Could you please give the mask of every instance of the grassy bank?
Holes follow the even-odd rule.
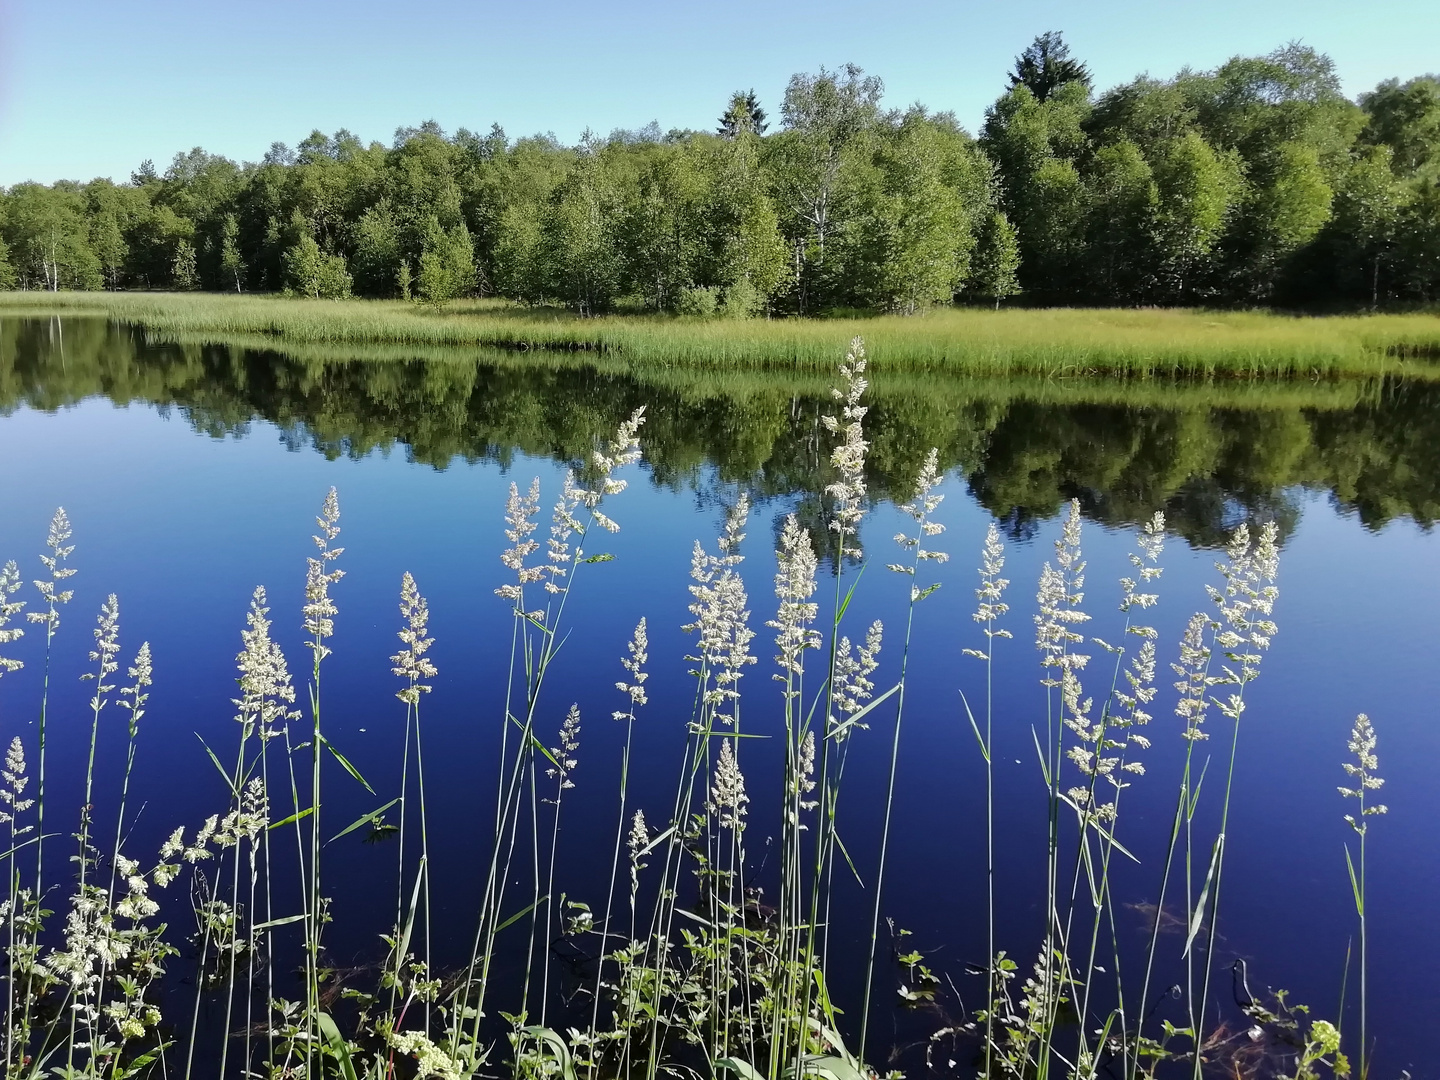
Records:
[[[918,317],[702,321],[660,316],[613,316],[584,320],[564,311],[528,309],[496,300],[456,303],[441,311],[399,301],[312,301],[278,297],[145,293],[0,293],[0,318],[83,313],[138,323],[162,337],[318,345],[490,346],[511,349],[591,349],[646,367],[709,366],[827,370],[837,349],[855,335],[864,335],[877,371],[951,371],[984,376],[1019,374],[1067,377],[1106,375],[1244,378],[1269,377],[1310,378],[1399,374],[1425,378],[1440,377],[1440,317],[1426,314],[1304,317],[1258,312],[1143,309],[942,310]]]

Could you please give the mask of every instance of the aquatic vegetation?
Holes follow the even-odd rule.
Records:
[[[1266,312],[1181,309],[1043,309],[1017,310],[943,309],[918,317],[891,316],[701,322],[659,315],[582,318],[564,311],[486,300],[457,303],[440,312],[395,300],[310,301],[284,297],[100,292],[0,294],[0,314],[12,317],[90,315],[142,325],[156,339],[210,342],[240,341],[252,347],[327,345],[483,346],[508,350],[598,353],[634,368],[798,371],[824,375],[847,340],[863,334],[874,373],[930,372],[993,377],[1028,374],[1063,380],[1113,374],[1148,379],[1174,377],[1229,380],[1312,379],[1385,375],[1440,379],[1440,319],[1432,314],[1297,316]]]
[[[624,497],[650,414],[637,408],[564,476],[541,541],[542,483],[509,485],[497,609],[508,612],[509,660],[500,715],[488,716],[494,805],[471,823],[484,845],[468,956],[444,956],[434,934],[431,860],[465,857],[430,845],[421,705],[443,674],[431,659],[430,602],[408,571],[398,584],[398,651],[387,658],[405,711],[396,739],[398,794],[373,788],[322,724],[321,674],[343,620],[339,493],[324,496],[296,614],[311,654],[305,710],[271,623],[270,597],[256,588],[241,633],[232,747],[203,747],[225,785],[224,803],[199,822],[176,822],[150,868],[130,848],[126,801],[156,663],[145,643],[121,680],[120,603],[110,595],[94,629],[92,737],[112,699],[128,717],[128,753],[108,865],[89,839],[113,811],[89,805],[97,760],[91,751],[74,868],[59,886],[20,855],[39,843],[43,791],[30,795],[26,740],[11,741],[0,787],[0,823],[9,826],[4,917],[7,1075],[27,1078],[61,1066],[67,1076],[435,1077],[717,1076],[851,1080],[884,1072],[870,1027],[885,998],[874,990],[917,606],[943,603],[928,575],[944,560],[940,450],[929,448],[911,478],[891,574],[865,580],[861,524],[874,507],[865,484],[871,441],[865,344],[853,340],[822,424],[830,439],[821,529],[787,516],[776,539],[772,667],[761,667],[744,569],[751,500],[739,492],[713,543],[694,542],[689,590],[690,713],[669,722],[683,733],[668,816],[634,807],[629,790],[640,710],[648,705],[650,623],[639,621],[610,675],[624,732],[611,820],[579,823],[587,844],[611,844],[608,867],[578,895],[557,894],[567,790],[605,775],[606,762],[580,757],[592,721],[555,689],[578,583],[617,570],[594,544],[627,524]],[[1217,579],[1177,645],[1174,724],[1156,722],[1161,639],[1146,613],[1161,602],[1166,516],[1145,519],[1118,590],[1118,638],[1098,637],[1080,504],[1072,499],[1038,586],[1035,644],[1046,712],[1032,726],[1046,813],[1043,897],[1014,896],[995,876],[994,654],[1011,646],[1005,542],[993,523],[982,540],[966,653],[985,665],[985,701],[954,727],[985,758],[988,927],[983,996],[943,1030],[983,1077],[1154,1077],[1227,1065],[1234,1039],[1216,1025],[1212,981],[1244,697],[1277,633],[1278,526],[1238,524],[1216,563]],[[1137,846],[1124,790],[1154,782],[1145,754],[1160,737],[1184,743],[1183,769],[1138,980],[1136,948],[1118,932],[1115,865]],[[323,941],[327,925],[345,917],[347,884],[321,869],[326,843],[359,831],[397,843],[394,863],[363,886],[395,897],[393,925],[376,928],[386,952],[363,980],[341,976]],[[1249,994],[1237,1009],[1295,1075],[1342,1074],[1342,1030],[1279,999],[1269,1009]],[[1351,824],[1361,845],[1351,871],[1361,928],[1361,1068],[1365,1067],[1365,833],[1378,780],[1373,726],[1361,715],[1351,736]],[[38,584],[49,657],[74,547],[63,511],[55,514]],[[938,1002],[948,990],[917,949],[895,949],[902,1006]],[[851,604],[859,589],[900,586],[907,600],[904,632],[861,618]],[[884,805],[843,800],[851,754],[884,754]],[[381,804],[343,827],[322,814],[322,786],[353,785]],[[1202,786],[1193,751],[1221,728],[1230,736],[1224,793]],[[996,903],[1043,903],[1032,940],[1000,943]],[[17,641],[19,570],[0,570],[0,644]],[[846,927],[835,880],[853,872],[870,890],[860,928]],[[841,804],[878,822],[878,851],[846,846]],[[1154,1019],[1152,981],[1175,977],[1187,1023]],[[567,991],[554,978],[557,944],[591,957],[595,967]],[[858,1015],[831,995],[845,968],[864,972]],[[189,957],[161,914],[188,905],[196,926]],[[748,706],[767,699],[783,719],[779,730],[759,731]],[[42,881],[64,898],[63,926],[43,906]],[[833,595],[822,598],[817,578],[822,554],[831,560]],[[168,985],[184,978],[194,989],[187,1017]],[[304,995],[281,997],[285,970],[298,968]],[[1162,949],[1164,920],[1179,921],[1184,944]],[[773,830],[773,864],[755,849],[760,827]],[[1218,802],[1218,829],[1196,810]],[[1028,974],[1010,957],[1035,956]]]

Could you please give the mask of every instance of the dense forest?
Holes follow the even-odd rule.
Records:
[[[562,304],[584,313],[640,308],[694,315],[812,314],[847,309],[911,312],[956,301],[979,303],[1228,304],[1349,307],[1432,302],[1440,291],[1440,75],[1386,81],[1354,102],[1343,96],[1331,60],[1300,45],[1163,80],[1146,75],[1101,93],[1058,34],[1046,33],[1025,50],[975,138],[950,113],[882,107],[883,83],[854,66],[791,77],[774,122],[752,92],[735,93],[713,132],[645,128],[563,145],[551,135],[510,140],[500,128],[448,135],[432,122],[397,131],[391,145],[316,131],[294,148],[276,142],[260,162],[240,164],[197,148],[177,155],[163,174],[145,161],[128,181],[22,183],[0,192],[0,288],[282,291],[315,296],[409,297],[439,303],[458,296],[495,295],[533,304]]]

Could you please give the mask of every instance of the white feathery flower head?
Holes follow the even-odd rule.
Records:
[[[627,481],[614,478],[615,471],[640,459],[638,432],[644,421],[645,406],[641,406],[619,425],[615,435],[609,440],[605,448],[592,451],[590,465],[598,480],[592,488],[579,490],[580,499],[587,508],[594,512],[604,497],[621,493],[628,487]],[[618,531],[618,526],[597,513],[595,521],[608,531]]]
[[[1207,690],[1218,680],[1208,674],[1212,652],[1205,640],[1206,631],[1217,629],[1217,624],[1201,611],[1192,615],[1181,638],[1179,662],[1170,666],[1179,679],[1173,684],[1179,695],[1175,712],[1187,724],[1182,736],[1191,741],[1202,741],[1209,737],[1202,729],[1210,699]]]
[[[1378,763],[1376,752],[1378,740],[1373,724],[1366,714],[1362,713],[1357,716],[1348,743],[1348,748],[1355,757],[1355,763],[1343,762],[1343,767],[1356,783],[1356,787],[1350,788],[1342,786],[1338,789],[1344,797],[1357,799],[1360,807],[1358,815],[1345,814],[1345,820],[1359,835],[1364,836],[1368,828],[1365,818],[1388,813],[1388,807],[1383,804],[1366,805],[1366,792],[1380,789],[1385,781],[1376,774]]]
[[[24,636],[24,629],[18,626],[12,627],[8,625],[11,618],[21,613],[25,605],[23,601],[13,601],[9,598],[22,587],[18,566],[14,560],[9,560],[0,571],[0,645],[8,645]],[[24,666],[22,661],[0,656],[0,675],[18,670]]]
[[[873,694],[874,682],[870,677],[878,666],[878,656],[882,645],[883,625],[877,620],[868,628],[864,644],[855,649],[848,637],[842,637],[835,650],[832,700],[834,711],[830,718],[830,735],[843,741],[851,726],[869,727],[865,724],[851,725],[839,730],[843,719],[853,717]]]
[[[627,847],[632,860],[637,859],[642,851],[650,842],[649,831],[644,817],[643,810],[636,810],[627,838]]]
[[[144,715],[144,708],[149,696],[145,691],[152,683],[153,668],[150,645],[148,641],[142,643],[133,663],[126,671],[133,684],[121,688],[121,705],[130,714],[129,725],[129,734],[132,739],[137,734],[139,721]]]
[[[509,487],[504,516],[506,524],[504,535],[512,545],[501,553],[501,563],[516,573],[515,583],[503,585],[495,590],[496,595],[514,602],[516,615],[525,614],[523,607],[524,585],[542,580],[547,571],[543,568],[526,566],[525,560],[540,548],[539,542],[530,537],[537,527],[534,517],[538,513],[540,501],[540,478],[534,477],[526,494],[522,496],[517,485],[512,481]]]
[[[745,667],[757,661],[749,652],[749,644],[754,635],[748,625],[747,596],[743,581],[736,569],[743,559],[738,550],[749,511],[749,498],[743,492],[727,516],[725,528],[718,542],[719,555],[709,555],[697,541],[693,550],[690,591],[694,599],[688,608],[695,621],[682,627],[683,631],[698,633],[697,652],[691,659],[702,664],[707,683],[703,700],[716,710],[716,715],[724,725],[734,724],[734,710],[739,698],[738,684]],[[728,714],[722,711],[727,704],[732,708]]]
[[[311,557],[307,559],[306,602],[302,610],[305,631],[311,635],[307,645],[312,650],[316,665],[331,653],[324,641],[334,633],[333,618],[338,610],[329,594],[329,588],[344,576],[344,570],[327,568],[343,553],[344,548],[331,546],[340,533],[339,522],[340,514],[337,491],[332,486],[328,492],[316,521],[320,533],[311,537],[320,553],[319,558]]]
[[[1009,630],[996,628],[995,624],[1010,608],[1003,600],[1004,592],[1010,581],[1001,576],[1004,566],[1004,549],[996,523],[992,520],[988,526],[985,540],[982,550],[980,571],[981,585],[976,589],[977,609],[972,618],[982,626],[987,642],[986,650],[962,649],[963,654],[989,661],[994,639],[1012,637]]]
[[[117,595],[111,592],[101,608],[93,634],[97,645],[88,654],[90,660],[98,664],[97,671],[81,675],[82,681],[95,680],[95,692],[90,702],[92,710],[99,712],[106,703],[105,695],[115,688],[114,684],[106,684],[105,679],[119,670],[116,656],[119,652],[118,627],[119,612]]]
[[[34,804],[34,800],[21,798],[28,784],[27,767],[21,738],[14,736],[6,751],[3,770],[0,774],[3,779],[3,785],[0,789],[0,800],[6,809],[0,811],[0,823],[14,823],[16,815],[24,812]],[[26,828],[13,830],[17,836],[30,831]]]
[[[574,755],[579,745],[580,721],[580,712],[577,704],[572,703],[558,732],[558,745],[549,749],[555,765],[545,771],[547,776],[559,779],[559,790],[574,788],[574,784],[570,777],[578,762]]]
[[[39,557],[49,574],[49,578],[36,580],[34,584],[47,606],[47,611],[27,613],[27,619],[32,623],[43,624],[47,626],[47,633],[52,635],[59,627],[59,606],[68,603],[73,597],[73,590],[58,590],[58,583],[76,574],[75,568],[65,565],[68,558],[74,551],[74,545],[65,543],[71,538],[72,530],[68,517],[62,507],[57,509],[51,520],[47,537],[47,546],[51,553]]]
[[[1278,528],[1273,521],[1262,526],[1260,539],[1252,544],[1248,525],[1242,522],[1235,530],[1226,548],[1226,559],[1215,564],[1225,582],[1223,591],[1207,585],[1207,589],[1218,610],[1221,627],[1215,642],[1234,666],[1225,665],[1223,678],[1216,681],[1242,686],[1258,677],[1262,651],[1268,648],[1277,627],[1270,617],[1279,592],[1274,584],[1278,571]],[[1243,697],[1232,693],[1227,701],[1215,701],[1226,716],[1237,720],[1244,709]]]
[[[736,758],[732,738],[722,738],[707,810],[716,815],[720,827],[743,831],[745,824],[746,809],[749,799],[745,791],[745,783]]]
[[[262,739],[267,740],[280,734],[284,725],[300,716],[299,711],[291,708],[295,700],[295,693],[282,648],[270,637],[266,591],[258,585],[253,592],[246,618],[246,629],[242,631],[242,650],[236,655],[241,697],[232,701],[237,707],[236,721],[244,725],[254,725]]]
[[[629,697],[631,706],[629,712],[617,712],[613,714],[615,719],[623,719],[629,716],[633,717],[635,708],[647,704],[647,697],[644,685],[649,676],[643,669],[648,657],[647,620],[643,616],[636,627],[628,646],[628,656],[620,659],[630,681],[616,681],[616,688]]]
[[[568,574],[571,557],[570,548],[571,537],[578,532],[583,533],[583,526],[575,515],[576,510],[582,505],[583,490],[577,486],[574,471],[570,470],[565,475],[561,493],[552,510],[552,522],[547,543],[547,563],[543,568],[549,578],[545,583],[545,591],[554,594],[563,592],[565,587],[559,580]]]
[[[813,791],[817,785],[814,779],[817,749],[814,730],[808,730],[800,743],[796,764],[795,775],[792,779],[792,793],[800,798],[799,807],[803,810],[812,809],[818,805],[818,800],[804,800],[803,796]]]
[[[888,565],[889,570],[912,577],[910,599],[912,604],[926,598],[939,586],[934,584],[923,589],[913,580],[921,563],[928,561],[942,563],[948,560],[948,553],[923,548],[927,537],[941,535],[946,527],[932,520],[931,516],[945,497],[934,492],[941,479],[938,467],[938,449],[932,448],[927,454],[917,480],[917,493],[910,503],[899,508],[917,522],[917,534],[912,537],[902,532],[895,535],[894,541],[912,555],[912,563],[908,565],[893,563]]]
[[[857,336],[852,341],[846,357],[839,368],[844,388],[832,388],[832,397],[842,402],[840,418],[827,414],[821,418],[825,429],[833,435],[839,435],[841,440],[831,453],[830,463],[840,477],[825,489],[833,501],[833,515],[830,527],[837,533],[840,559],[848,555],[858,557],[861,553],[858,537],[858,526],[865,512],[867,490],[864,475],[864,467],[869,445],[864,438],[863,419],[869,408],[859,404],[869,384],[863,375],[867,364],[863,339]]]
[[[434,677],[437,673],[436,667],[425,654],[435,639],[427,636],[428,616],[428,603],[419,591],[413,575],[407,570],[401,579],[400,612],[403,624],[398,634],[404,648],[390,658],[393,664],[392,673],[409,683],[396,694],[398,698],[409,705],[418,705],[420,693],[430,693],[431,687],[420,680]]]
[[[1125,758],[1130,747],[1147,749],[1150,741],[1135,729],[1147,725],[1153,716],[1145,709],[1156,695],[1156,631],[1152,626],[1129,623],[1128,618],[1134,609],[1147,609],[1159,601],[1156,595],[1138,593],[1136,578],[1123,578],[1120,610],[1127,615],[1127,634],[1141,637],[1143,641],[1122,670],[1123,685],[1112,690],[1115,707],[1107,707],[1099,721],[1091,723],[1066,722],[1080,736],[1081,750],[1088,758],[1080,770],[1092,779],[1102,778],[1115,790],[1109,801],[1090,807],[1097,820],[1113,820],[1117,811],[1113,800],[1126,785],[1123,774],[1144,775],[1144,763]],[[1132,553],[1128,559],[1137,570],[1139,582],[1156,580],[1163,572],[1158,563],[1163,546],[1165,531],[1163,514],[1156,512],[1145,525],[1138,538],[1139,553]],[[1126,650],[1092,637],[1092,641],[1116,655]]]
[[[1081,523],[1079,501],[1072,498],[1060,538],[1055,543],[1056,557],[1054,565],[1047,561],[1042,568],[1037,599],[1039,613],[1034,617],[1037,629],[1037,646],[1042,653],[1042,665],[1047,668],[1083,669],[1090,656],[1074,652],[1070,646],[1082,643],[1085,637],[1071,628],[1091,618],[1082,611],[1085,564],[1081,551]],[[1048,686],[1059,685],[1059,680],[1051,676],[1041,681]]]
[[[777,552],[778,569],[775,578],[775,591],[779,604],[776,618],[765,625],[776,631],[776,641],[779,652],[775,658],[782,671],[774,676],[776,680],[789,683],[789,676],[803,674],[803,652],[808,649],[818,649],[822,643],[821,634],[810,626],[818,615],[818,605],[810,600],[816,590],[817,559],[808,534],[799,524],[795,515],[790,513],[785,519]],[[786,691],[793,696],[799,690]]]

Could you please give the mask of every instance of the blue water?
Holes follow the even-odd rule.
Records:
[[[233,748],[234,660],[250,591],[262,583],[298,686],[306,663],[299,612],[314,516],[329,486],[340,492],[344,578],[332,591],[340,610],[324,683],[328,735],[378,791],[378,801],[336,770],[327,774],[326,820],[339,826],[394,796],[403,711],[388,658],[397,648],[399,578],[408,569],[430,601],[438,678],[423,705],[436,889],[436,953],[464,957],[483,873],[510,634],[503,584],[501,509],[509,482],[541,477],[544,508],[559,490],[563,464],[513,449],[442,468],[410,461],[404,444],[333,459],[260,417],[219,438],[200,433],[184,410],[87,398],[48,413],[22,404],[0,420],[0,559],[15,558],[33,578],[51,513],[63,504],[74,525],[75,598],[64,610],[52,670],[48,806],[79,807],[89,732],[87,654],[97,607],[110,591],[120,596],[122,657],[149,640],[156,672],[131,788],[144,804],[128,846],[149,853],[176,824],[194,825],[227,806],[226,787],[199,744]],[[1248,694],[1235,777],[1216,962],[1218,1013],[1233,1027],[1246,1025],[1230,994],[1231,961],[1246,959],[1252,992],[1281,987],[1322,1016],[1335,1017],[1356,922],[1345,865],[1341,761],[1356,712],[1375,720],[1388,816],[1370,819],[1370,1029],[1377,1046],[1374,1076],[1436,1076],[1429,1033],[1437,1008],[1440,789],[1429,774],[1440,755],[1440,537],[1411,517],[1368,528],[1321,489],[1276,491],[1296,515],[1282,546],[1277,635]],[[581,751],[562,826],[560,887],[599,906],[615,821],[615,785],[623,727],[610,719],[625,641],[640,616],[650,625],[650,702],[640,714],[632,805],[664,821],[690,715],[688,576],[692,541],[712,543],[737,486],[704,460],[679,479],[640,465],[610,509],[622,531],[596,545],[615,560],[582,568],[567,615],[570,633],[540,714],[547,740],[573,700],[583,712]],[[971,617],[978,551],[990,517],[957,469],[944,482],[941,589],[917,610],[884,911],[948,980],[942,1013],[891,1010],[895,973],[882,940],[878,1045],[905,1047],[978,1003],[984,986],[965,966],[984,962],[984,771],[959,698],[983,695],[983,668],[960,652],[981,642]],[[1000,945],[1028,968],[1044,927],[1045,798],[1031,728],[1044,734],[1045,705],[1032,629],[1035,583],[1060,528],[1052,511],[1007,548],[1011,639],[996,650],[997,889],[1001,896]],[[1159,585],[1160,683],[1143,775],[1128,789],[1117,836],[1141,862],[1116,870],[1118,899],[1153,904],[1183,751],[1169,671],[1187,615],[1204,606],[1217,552],[1170,540]],[[840,827],[864,884],[842,883],[833,990],[856,1017],[893,712],[879,710],[851,747]],[[325,870],[337,917],[328,942],[338,965],[374,965],[394,910],[393,847],[363,843],[359,832],[327,846]],[[758,663],[745,678],[747,730],[774,733],[779,703],[771,659],[773,535],[797,498],[774,490],[756,506],[744,550]],[[878,684],[887,687],[898,669],[906,585],[884,569],[905,519],[882,501],[862,526],[870,563],[846,622],[857,637],[874,617],[888,624]],[[1110,640],[1119,638],[1118,585],[1134,530],[1086,523],[1088,631]],[[0,730],[32,743],[44,637],[34,628],[7,652],[27,665],[0,680]],[[751,741],[742,756],[753,800],[747,846],[761,880],[779,773],[777,742]],[[1196,830],[1208,840],[1216,825],[1230,729],[1212,709],[1209,771]],[[125,739],[118,708],[103,714],[96,806],[115,805]],[[1120,908],[1130,978],[1148,925],[1142,910]],[[1164,985],[1176,978],[1183,935],[1164,935]],[[1109,677],[1098,646],[1085,685],[1099,697]],[[1355,1023],[1353,958],[1347,1023]]]

